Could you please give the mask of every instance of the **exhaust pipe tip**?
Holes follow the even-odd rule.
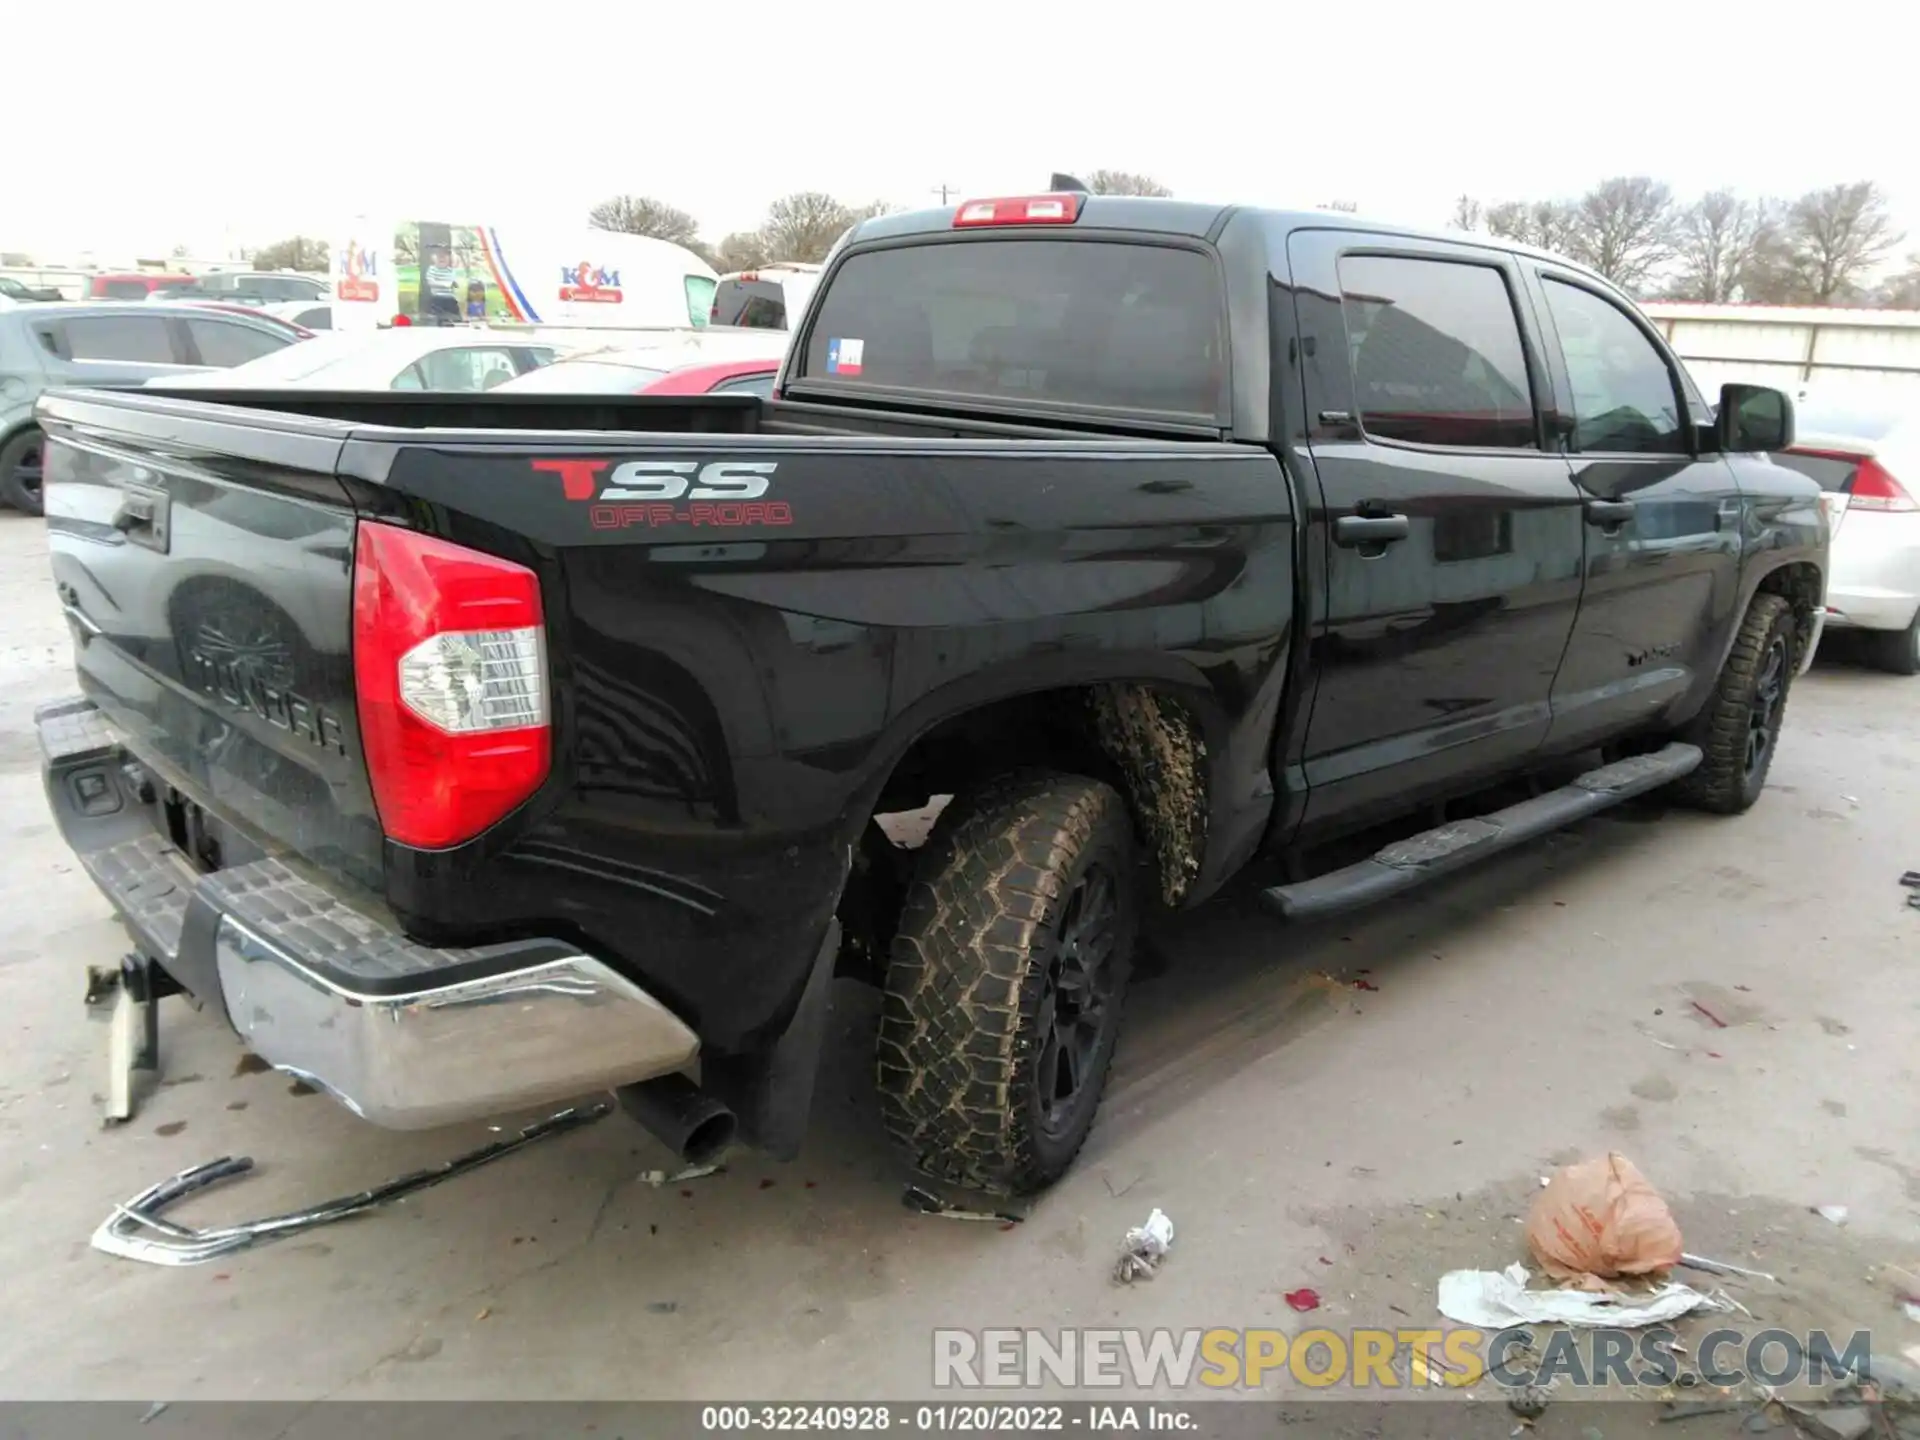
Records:
[[[735,1142],[738,1121],[728,1105],[698,1087],[683,1074],[675,1073],[619,1088],[616,1093],[623,1110],[667,1146],[686,1164],[701,1165],[712,1162]]]

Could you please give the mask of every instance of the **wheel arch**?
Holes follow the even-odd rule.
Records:
[[[1120,791],[1158,875],[1158,900],[1170,909],[1191,902],[1209,879],[1208,849],[1230,721],[1200,672],[1173,656],[1156,656],[1121,666],[1064,665],[1068,673],[1044,683],[1030,670],[998,677],[983,674],[929,696],[898,718],[862,818],[919,807],[935,796],[960,793],[997,773],[1035,765],[1103,780]]]

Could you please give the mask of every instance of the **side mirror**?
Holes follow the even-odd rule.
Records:
[[[1719,448],[1726,453],[1776,452],[1790,448],[1795,438],[1793,403],[1784,392],[1768,387],[1743,384],[1726,384],[1722,388],[1716,415]]]

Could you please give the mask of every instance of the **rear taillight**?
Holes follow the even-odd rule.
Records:
[[[412,317],[404,313],[398,313],[392,318],[391,325],[397,327],[407,327],[413,324]]]
[[[543,619],[537,576],[523,566],[437,539],[372,521],[358,528],[353,589],[354,666],[361,736],[378,817],[388,839],[420,849],[443,849],[472,839],[531,797],[549,773],[551,750]]]
[[[952,224],[956,228],[1029,224],[1045,225],[1074,223],[1078,218],[1084,197],[1078,193],[1063,193],[969,201],[957,207]]]
[[[1910,494],[1877,459],[1870,457],[1862,461],[1847,489],[1851,509],[1910,512],[1920,508]]]

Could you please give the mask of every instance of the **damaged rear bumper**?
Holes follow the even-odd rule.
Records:
[[[435,948],[414,943],[373,912],[273,856],[202,874],[156,825],[157,807],[128,771],[137,764],[90,701],[76,699],[42,707],[36,714],[48,800],[66,841],[126,924],[137,945],[205,1004],[219,1004],[246,1045],[275,1067],[308,1081],[375,1124],[397,1129],[428,1128],[609,1089],[683,1069],[700,1049],[694,1032],[640,987],[572,944],[540,938],[472,948]]]

